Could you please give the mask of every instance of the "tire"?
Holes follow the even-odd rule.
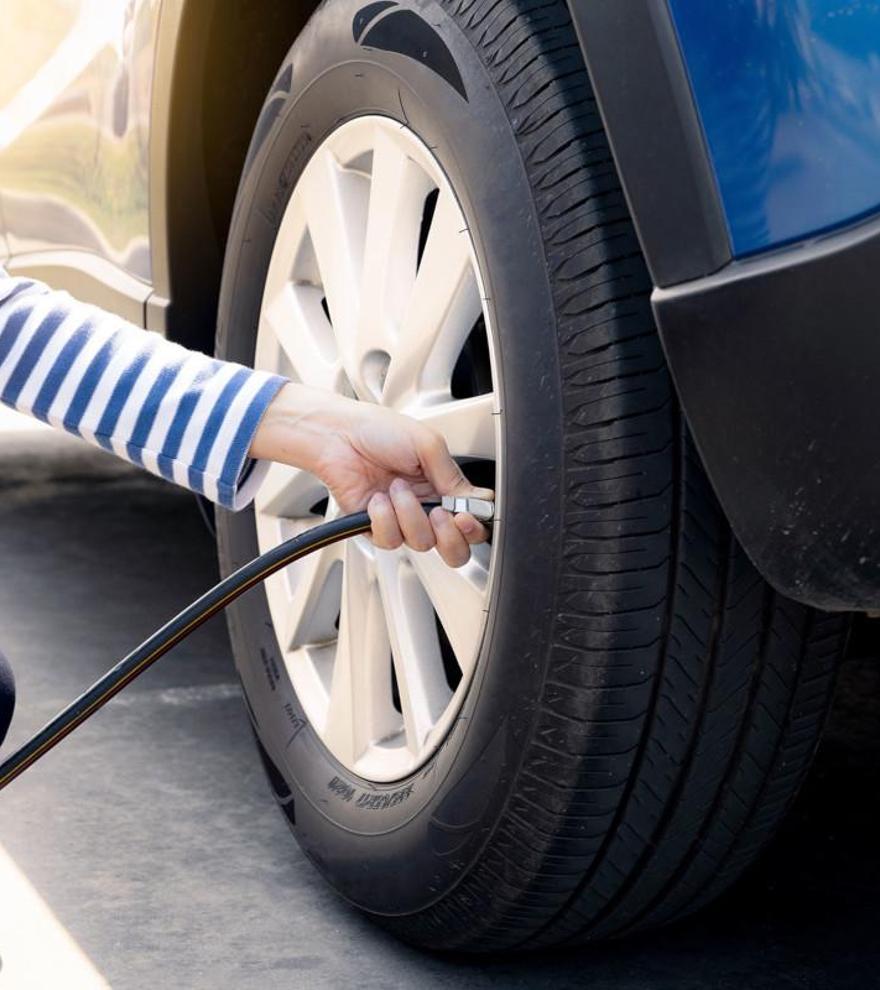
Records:
[[[275,795],[305,853],[341,895],[410,943],[433,949],[489,952],[606,938],[679,918],[715,897],[743,871],[775,829],[803,779],[819,738],[847,628],[846,618],[816,613],[780,597],[757,574],[726,524],[687,435],[651,317],[649,281],[565,4],[556,0],[405,0],[389,5],[330,0],[318,8],[286,59],[258,124],[235,207],[223,277],[217,338],[220,357],[253,361],[263,285],[284,208],[311,154],[341,123],[366,112],[388,116],[415,131],[440,160],[469,223],[498,339],[506,470],[498,492],[504,520],[495,537],[503,551],[478,664],[458,718],[432,759],[407,778],[383,785],[353,775],[330,754],[306,716],[281,659],[264,592],[256,591],[230,609],[230,634],[253,725]],[[253,513],[219,514],[218,537],[224,574],[259,551]],[[436,39],[430,65],[401,51],[414,32]],[[387,28],[370,48],[358,42],[375,17]]]

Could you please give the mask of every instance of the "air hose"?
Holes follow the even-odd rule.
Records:
[[[144,641],[0,764],[0,791],[22,773],[155,662],[210,618],[244,593],[282,568],[326,546],[369,531],[370,521],[367,512],[358,512],[323,523],[278,545],[247,563],[203,594]],[[491,521],[494,511],[494,503],[477,498],[444,496],[440,504],[451,512],[468,512],[485,521]],[[424,503],[427,512],[439,503]]]

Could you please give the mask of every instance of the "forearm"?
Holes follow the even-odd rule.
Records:
[[[414,419],[373,403],[360,402],[187,350],[96,308],[79,304],[67,294],[24,279],[9,279],[0,268],[0,401],[105,448],[156,474],[201,493],[228,508],[239,509],[249,502],[271,460],[303,469],[320,478],[343,513],[368,508],[377,545],[390,550],[404,542],[420,551],[436,545],[446,561],[456,566],[468,560],[468,544],[486,540],[486,528],[464,512],[454,519],[437,508],[428,520],[418,500],[444,494],[472,494],[491,499],[490,491],[471,487],[440,434]]]
[[[254,477],[243,491],[239,481],[257,425],[285,379],[192,352],[98,309],[78,303],[66,293],[52,291],[39,283],[4,277],[0,269],[0,401],[101,446],[161,476],[199,492],[228,507],[241,507],[258,479]]]

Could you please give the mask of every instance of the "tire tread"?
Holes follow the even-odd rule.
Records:
[[[650,284],[565,4],[558,0],[456,0],[443,4],[481,58],[506,109],[531,184],[556,308],[565,420],[565,537],[547,676],[517,779],[480,858],[446,897],[419,914],[382,922],[409,940],[439,948],[484,952],[605,938],[678,918],[718,895],[751,862],[783,816],[810,763],[827,710],[835,666],[846,636],[846,617],[821,615],[781,598],[765,585],[730,532],[683,425],[650,311]]]

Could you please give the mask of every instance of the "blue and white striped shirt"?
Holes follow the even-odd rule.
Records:
[[[239,509],[250,501],[267,465],[249,463],[248,450],[261,417],[285,379],[191,351],[95,307],[78,303],[67,292],[54,291],[32,279],[9,277],[0,266],[0,402],[94,443],[160,476],[196,491],[228,508]]]

